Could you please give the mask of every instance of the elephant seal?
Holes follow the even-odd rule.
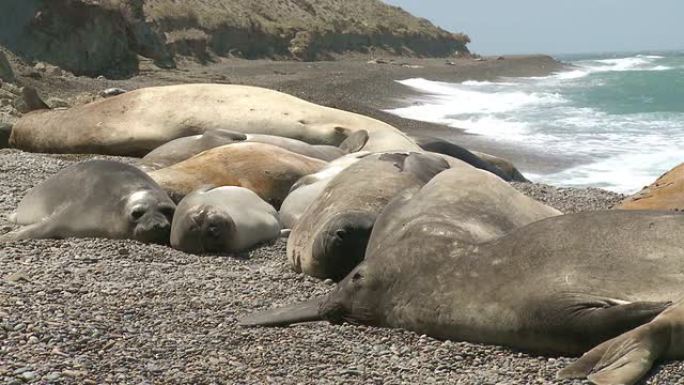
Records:
[[[287,256],[294,270],[314,277],[339,281],[363,259],[367,243],[376,218],[391,199],[405,189],[418,188],[449,167],[448,163],[439,156],[419,153],[380,153],[366,156],[342,171],[331,180],[294,226],[287,243]]]
[[[421,150],[408,136],[389,124],[355,113],[317,105],[278,91],[250,86],[211,84],[185,84],[139,89],[84,105],[62,110],[41,110],[27,114],[17,121],[10,140],[12,146],[26,151],[54,153],[92,153],[141,157],[165,143],[177,138],[200,134],[211,129],[222,129],[253,134],[262,134],[286,137],[314,144],[338,145],[356,131],[367,130],[369,138],[363,149],[367,151],[402,150]]]
[[[558,375],[562,378],[585,377],[597,384],[633,384],[648,371],[656,359],[684,359],[684,304],[670,305],[684,297],[684,244],[680,236],[684,228],[684,214],[670,212],[613,210],[589,212],[551,217],[514,230],[500,238],[479,244],[464,243],[459,240],[460,229],[444,217],[418,216],[400,229],[401,235],[372,253],[328,295],[305,303],[249,316],[241,320],[242,325],[280,325],[325,319],[335,323],[344,321],[410,330],[442,339],[504,345],[543,354],[578,354],[605,341]]]
[[[423,150],[448,155],[467,163],[476,168],[488,171],[498,176],[506,181],[511,181],[512,176],[507,173],[505,173],[496,166],[482,159],[468,150],[449,141],[438,138],[425,136],[412,137]]]
[[[173,218],[170,241],[173,248],[189,253],[222,252],[234,253],[243,251],[253,247],[257,244],[277,239],[280,234],[281,228],[277,212],[272,206],[265,202],[254,192],[246,188],[233,186],[226,186],[217,188],[209,187],[201,188],[186,196],[178,205]]]
[[[680,211],[684,210],[684,162],[661,176],[652,184],[646,187],[636,194],[625,199],[616,207],[617,209],[634,210],[671,210]]]
[[[317,172],[325,166],[327,162],[291,152],[273,145],[262,143],[251,143],[247,142],[224,145],[211,149],[172,166],[147,173],[177,202],[184,196],[204,185],[225,186],[241,186],[253,191],[272,206],[279,208],[294,183],[302,176]]]
[[[320,195],[332,178],[348,167],[369,154],[368,152],[355,152],[332,161],[321,170],[319,172],[302,177],[294,184],[283,202],[279,211],[280,220],[284,228],[291,229],[295,225],[312,202]]]
[[[530,183],[530,181],[517,169],[513,163],[506,159],[495,156],[488,154],[476,151],[472,151],[472,153],[480,158],[485,161],[495,166],[505,174],[509,179],[511,181]]]
[[[2,241],[36,238],[94,237],[135,239],[143,242],[168,243],[171,224],[175,206],[164,191],[147,175],[135,167],[117,162],[104,160],[89,160],[66,168],[30,190],[22,200],[12,217],[16,223],[24,227],[0,237]]]
[[[152,171],[178,163],[202,152],[219,146],[239,142],[255,142],[272,144],[296,153],[323,160],[328,161],[338,158],[349,152],[356,152],[364,145],[368,138],[368,133],[364,130],[357,131],[341,143],[339,147],[324,145],[312,145],[295,139],[257,134],[246,134],[220,129],[218,130],[209,130],[200,135],[185,137],[173,140],[155,149],[143,157],[140,163],[141,168],[147,171]]]

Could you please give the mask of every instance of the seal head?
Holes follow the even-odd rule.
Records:
[[[221,211],[214,207],[206,205],[192,207],[187,210],[190,214],[175,218],[172,228],[171,244],[173,248],[189,253],[220,252],[231,248],[232,241],[235,235],[236,225],[232,218],[226,213]]]

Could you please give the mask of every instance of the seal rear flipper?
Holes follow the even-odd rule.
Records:
[[[574,363],[560,371],[557,377],[561,379],[580,378],[586,378],[594,384],[601,385],[623,384],[628,385],[634,384],[650,370],[654,362],[666,351],[669,341],[668,329],[655,326],[649,323],[615,338],[603,343],[586,353]]]
[[[286,326],[297,323],[322,321],[323,319],[320,313],[320,308],[326,297],[318,297],[311,300],[301,303],[251,314],[238,320],[239,326]]]
[[[356,152],[361,151],[366,144],[369,139],[369,133],[365,130],[359,130],[348,136],[339,146],[339,148],[347,153],[352,153]]]

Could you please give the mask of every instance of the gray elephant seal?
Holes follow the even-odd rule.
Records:
[[[447,155],[460,160],[476,168],[491,172],[492,173],[507,181],[511,181],[513,176],[503,171],[493,164],[479,157],[465,148],[443,139],[426,136],[421,136],[417,137],[412,137],[423,150]]]
[[[406,329],[444,339],[504,345],[546,354],[578,354],[597,344],[602,343],[560,373],[560,377],[587,377],[596,384],[634,384],[658,359],[684,359],[684,304],[670,305],[684,298],[684,245],[680,235],[684,229],[684,215],[670,212],[617,210],[590,212],[548,218],[514,230],[500,238],[480,244],[462,243],[459,237],[461,230],[442,218],[418,217],[401,230],[403,237],[393,242],[384,242],[329,295],[303,304],[254,315],[241,320],[244,325],[277,325],[325,319],[335,322],[346,321]]]
[[[218,252],[234,253],[243,251],[253,247],[258,244],[276,239],[280,234],[281,227],[279,221],[277,211],[252,191],[243,187],[227,186],[218,188],[208,187],[196,190],[181,200],[174,214],[171,232],[171,246],[179,250],[191,253]]]
[[[147,175],[135,167],[113,161],[99,160],[90,160],[68,167],[30,190],[20,203],[13,217],[14,221],[24,227],[0,237],[0,241],[11,241],[34,238],[94,237],[112,238],[130,238],[145,242],[168,243],[171,223],[175,208],[174,204],[163,190]]]
[[[322,192],[330,181],[342,171],[370,153],[366,152],[356,152],[339,158],[331,162],[327,165],[319,172],[302,177],[292,186],[289,193],[283,202],[279,211],[280,220],[284,228],[289,229],[293,228],[310,205]]]
[[[142,158],[139,165],[146,171],[154,171],[178,163],[207,150],[224,145],[239,142],[251,142],[271,144],[305,156],[328,161],[338,158],[350,152],[357,152],[366,142],[369,136],[365,130],[361,130],[353,134],[342,142],[339,147],[326,145],[313,145],[294,139],[269,135],[245,134],[227,130],[220,129],[216,130],[208,130],[204,134],[185,137],[173,140],[153,150]]]
[[[393,126],[372,118],[350,112],[317,105],[277,91],[250,86],[210,84],[184,84],[169,86],[144,88],[65,110],[41,110],[27,114],[17,121],[9,141],[12,146],[26,151],[52,153],[92,153],[141,157],[165,143],[177,138],[199,134],[212,129],[223,129],[240,132],[286,137],[314,144],[338,145],[356,131],[367,130],[369,138],[363,149],[369,151],[403,150],[416,151],[421,150],[411,139]]]
[[[327,184],[319,196],[306,210],[300,219],[293,227],[287,245],[287,256],[295,271],[323,279],[340,280],[363,259],[367,243],[377,216],[393,197],[408,188],[419,188],[440,172],[449,168],[448,163],[439,156],[416,153],[382,153],[368,155],[342,171]]]

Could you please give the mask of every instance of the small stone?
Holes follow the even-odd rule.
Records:
[[[324,284],[329,285],[334,285],[335,282],[333,280],[328,278],[324,280]]]
[[[39,340],[36,336],[31,336],[28,340],[29,343],[34,344],[40,341]]]
[[[43,377],[48,381],[54,381],[58,380],[61,376],[60,373],[56,372],[52,372]]]
[[[36,373],[32,371],[25,371],[27,372],[23,372],[19,377],[24,380],[27,381],[32,381],[36,379],[38,377]]]
[[[25,329],[26,328],[26,324],[24,323],[19,323],[15,325],[13,329],[15,331],[21,331]]]

